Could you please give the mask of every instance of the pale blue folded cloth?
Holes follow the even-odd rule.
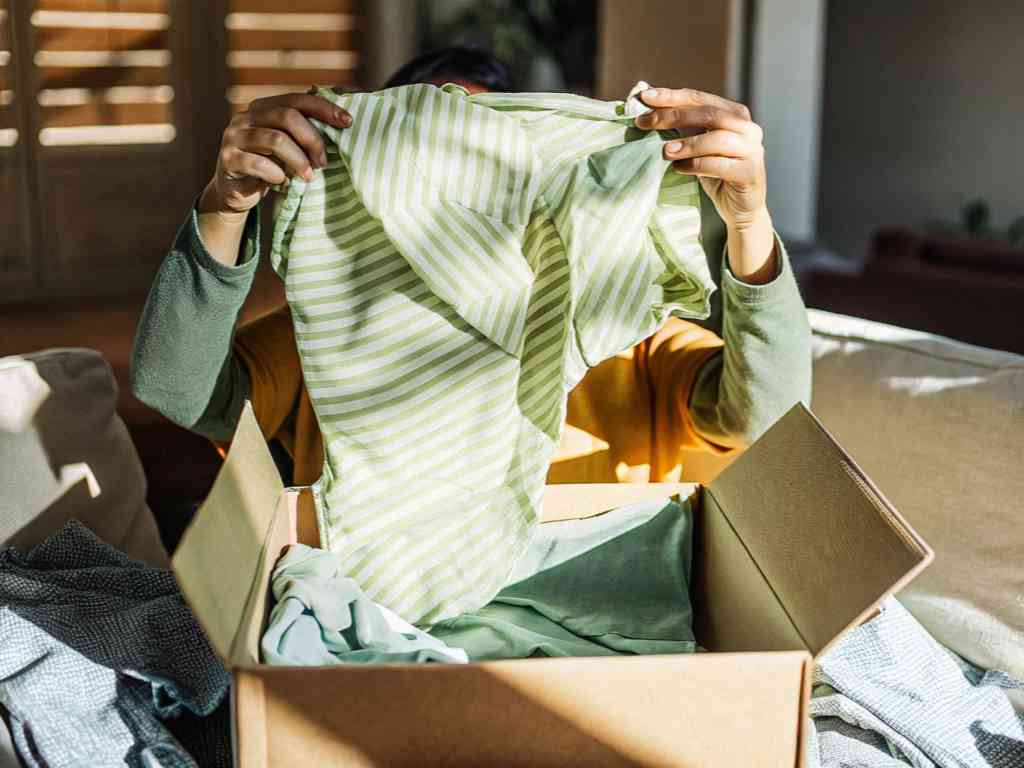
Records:
[[[340,558],[334,553],[299,544],[292,546],[280,560],[272,576],[272,591],[276,602],[261,643],[263,659],[266,664],[313,666],[353,663],[467,662],[466,652],[451,647],[405,621],[391,611],[369,599],[355,581],[343,576]]]
[[[1024,719],[1015,712],[1005,690],[1021,684],[1002,673],[977,670],[937,643],[896,599],[888,600],[879,616],[847,633],[820,661],[816,670],[810,712],[812,720],[808,760],[810,768],[900,768],[909,765],[919,768],[1024,768]]]
[[[0,701],[10,712],[12,734],[20,759],[29,768],[197,768],[196,763],[154,714],[152,685],[93,662],[5,607],[0,612]]]

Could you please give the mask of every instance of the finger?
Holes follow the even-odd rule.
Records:
[[[279,130],[289,135],[293,141],[301,147],[312,165],[321,168],[327,164],[326,145],[322,135],[302,113],[291,107],[282,106],[261,111],[252,117],[252,127],[261,127]]]
[[[255,127],[239,131],[236,145],[241,151],[272,157],[279,161],[290,174],[310,181],[313,177],[313,169],[311,161],[304,150],[298,145],[287,132],[267,128]]]
[[[740,134],[729,131],[717,130],[668,142],[664,148],[664,157],[670,160],[715,155],[736,158],[745,158],[758,151],[758,146],[752,145],[750,141]]]
[[[262,196],[273,184],[255,176],[248,176],[233,181],[231,194],[239,198],[245,199],[257,194]]]
[[[717,95],[693,89],[650,88],[639,94],[644,103],[652,107],[699,106],[706,105],[720,108],[746,120],[751,120],[750,110],[742,104]]]
[[[221,167],[228,176],[235,181],[250,177],[272,185],[283,184],[287,179],[287,175],[282,167],[273,160],[262,155],[243,151],[235,147],[228,147],[221,151]]]
[[[308,118],[314,118],[338,128],[344,128],[350,126],[352,122],[352,117],[348,112],[327,99],[314,94],[292,93],[258,99],[250,104],[247,110],[250,114],[260,113],[282,107],[288,107],[296,110]]]
[[[751,128],[754,124],[722,108],[707,105],[697,106],[663,107],[644,114],[637,118],[635,123],[638,128],[659,130],[674,129],[690,130],[694,129],[715,130],[726,130],[748,135],[754,132]]]
[[[705,156],[694,158],[688,158],[675,161],[672,166],[677,172],[693,175],[710,177],[737,184],[745,184],[752,183],[756,180],[754,171],[747,162],[741,159],[717,156]]]

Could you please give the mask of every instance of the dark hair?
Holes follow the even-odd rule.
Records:
[[[456,46],[433,51],[416,57],[398,69],[385,84],[387,88],[404,85],[427,82],[443,77],[448,77],[473,83],[495,92],[511,92],[515,90],[513,78],[507,65],[488,51],[473,47]]]

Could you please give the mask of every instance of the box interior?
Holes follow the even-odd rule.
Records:
[[[842,632],[877,611],[879,603],[920,572],[933,557],[928,547],[805,408],[795,407],[711,484],[559,485],[546,488],[542,517],[545,521],[586,517],[633,502],[678,495],[695,504],[694,570],[691,587],[697,641],[712,653],[653,657],[527,660],[464,665],[272,667],[259,664],[259,643],[269,610],[269,577],[282,550],[294,542],[316,540],[310,490],[284,488],[248,404],[222,471],[176,553],[173,564],[183,590],[219,654],[235,669],[237,746],[242,767],[290,765],[299,756],[335,765],[425,764],[424,753],[453,756],[451,764],[507,763],[510,732],[521,750],[521,764],[639,765],[671,754],[670,764],[743,764],[775,754],[780,765],[800,760],[802,713],[808,697],[810,656],[821,654]],[[393,739],[396,717],[415,720],[401,723],[403,739]],[[736,727],[749,731],[750,739],[735,739]]]
[[[693,500],[695,511],[694,573],[691,590],[698,643],[712,651],[806,651],[818,656],[844,631],[876,611],[879,603],[920,572],[933,557],[929,548],[806,409],[797,405],[706,488],[692,484],[557,485],[546,488],[542,517],[544,521],[585,517],[637,501],[676,495]],[[184,591],[219,653],[234,667],[259,664],[258,643],[268,610],[268,585],[273,566],[285,546],[311,537],[312,501],[309,489],[284,489],[252,412],[247,406],[228,457],[214,487],[182,541],[173,563]]]

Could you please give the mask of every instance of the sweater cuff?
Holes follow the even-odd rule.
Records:
[[[210,254],[200,236],[198,220],[197,199],[190,210],[189,216],[179,232],[175,249],[187,252],[198,265],[224,282],[244,281],[250,279],[257,270],[260,239],[259,204],[250,210],[245,223],[240,248],[240,259],[238,264],[231,266],[222,263]]]
[[[755,305],[772,302],[777,298],[789,295],[791,278],[791,268],[787,251],[779,235],[775,232],[774,237],[777,272],[770,282],[762,284],[751,284],[743,281],[733,275],[729,265],[727,244],[723,250],[721,283],[723,291],[728,293],[730,297],[744,304]]]

